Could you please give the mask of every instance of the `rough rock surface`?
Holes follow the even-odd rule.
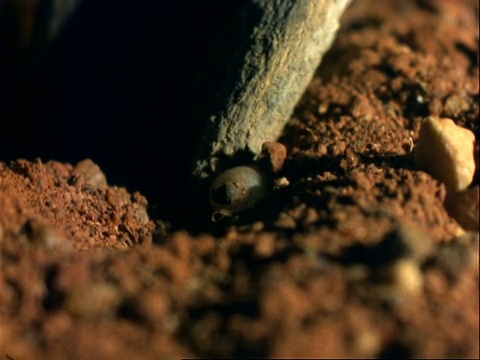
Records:
[[[284,166],[276,175],[289,185],[276,188],[260,208],[230,224],[216,224],[199,231],[176,229],[150,215],[158,204],[149,204],[144,196],[107,184],[99,168],[87,160],[76,167],[65,163],[20,160],[0,164],[0,356],[9,359],[143,359],[202,357],[479,358],[478,232],[466,232],[445,210],[446,187],[413,165],[412,152],[422,119],[428,116],[447,117],[474,132],[478,143],[478,3],[474,1],[360,1],[354,2],[343,18],[341,30],[280,138],[288,151]],[[472,187],[479,182],[478,164]]]

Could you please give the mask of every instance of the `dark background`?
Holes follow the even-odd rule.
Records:
[[[7,161],[20,158],[50,160],[74,163],[85,158],[90,158],[100,166],[107,176],[110,185],[126,186],[130,192],[139,191],[148,197],[151,205],[159,209],[160,215],[172,219],[183,216],[186,208],[195,207],[195,201],[189,203],[190,161],[204,124],[216,100],[215,95],[229,67],[219,60],[235,48],[235,39],[243,35],[232,30],[230,34],[223,34],[236,10],[232,2],[196,0],[176,1],[83,0],[52,42],[47,39],[47,28],[53,17],[53,0],[41,1],[33,19],[28,46],[22,46],[22,30],[28,22],[11,0],[2,3],[0,160]]]

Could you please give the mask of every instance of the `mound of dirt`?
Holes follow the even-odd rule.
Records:
[[[0,164],[0,356],[10,359],[169,359],[190,357],[443,358],[479,358],[479,322],[478,221],[463,229],[443,205],[448,195],[444,185],[414,166],[412,152],[423,119],[431,115],[452,118],[456,124],[474,131],[478,146],[479,125],[478,8],[477,1],[388,1],[366,0],[354,1],[345,14],[337,38],[296,109],[279,141],[287,147],[288,155],[271,194],[259,207],[231,222],[207,225],[202,232],[179,228],[151,214],[163,204],[148,204],[147,197],[107,183],[108,176],[90,159],[76,164],[20,160]],[[463,202],[478,212],[478,155],[476,175]],[[195,209],[195,203],[183,205]]]

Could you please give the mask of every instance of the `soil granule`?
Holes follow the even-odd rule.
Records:
[[[208,225],[203,231],[176,228],[165,219],[155,219],[154,207],[144,195],[106,184],[108,178],[91,159],[72,165],[68,163],[18,160],[0,164],[0,358],[13,359],[165,359],[192,357],[479,358],[478,221],[463,229],[444,207],[446,187],[413,165],[412,153],[422,120],[429,115],[451,118],[459,125],[472,130],[478,142],[478,3],[474,1],[354,1],[343,17],[341,30],[279,140],[289,151],[272,193],[258,208],[231,221]],[[464,202],[475,201],[478,215],[478,155],[477,172]]]

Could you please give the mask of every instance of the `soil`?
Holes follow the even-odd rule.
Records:
[[[65,162],[19,159],[0,163],[0,356],[10,359],[171,359],[186,357],[347,358],[479,358],[478,220],[464,221],[461,209],[449,213],[444,205],[447,193],[444,185],[414,166],[411,153],[423,118],[431,115],[448,117],[475,133],[478,148],[479,125],[478,92],[478,5],[477,1],[389,1],[365,0],[353,2],[343,17],[341,30],[280,138],[288,152],[270,195],[256,208],[229,221],[188,227],[154,215],[162,203],[150,203],[145,196],[107,183],[108,176],[90,159],[74,165]],[[478,155],[477,171],[470,189],[460,197],[478,217]],[[184,206],[197,209],[193,203]]]

